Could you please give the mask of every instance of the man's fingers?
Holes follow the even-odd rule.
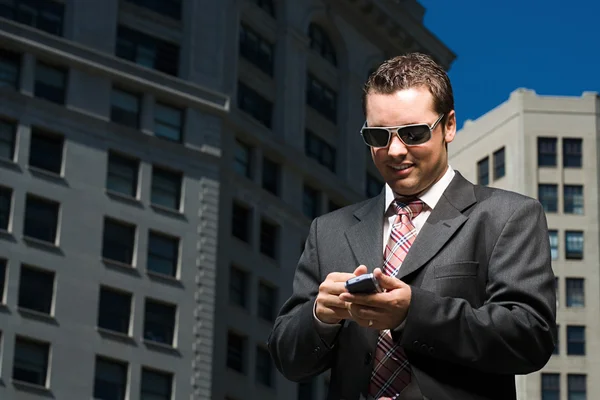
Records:
[[[367,267],[364,265],[359,265],[355,270],[353,274],[353,275],[357,276],[362,275],[367,273],[368,271]]]
[[[350,273],[334,272],[327,275],[326,281],[339,282],[345,282],[349,279],[353,278],[355,275]]]
[[[380,285],[384,289],[389,290],[401,288],[405,285],[402,281],[394,277],[389,276],[385,274],[378,268],[376,268],[373,273],[376,280],[377,279]]]

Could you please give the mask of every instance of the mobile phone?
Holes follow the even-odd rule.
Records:
[[[382,290],[377,280],[372,273],[357,276],[346,281],[345,286],[348,292],[355,294],[369,294],[373,293],[382,292]]]

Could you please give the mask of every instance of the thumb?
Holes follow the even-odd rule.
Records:
[[[360,265],[355,269],[356,270],[352,273],[356,276],[362,275],[367,273],[368,271],[367,267],[364,265]]]
[[[380,268],[376,268],[373,273],[374,277],[378,280],[382,289],[389,290],[402,288],[405,284],[400,280],[394,277],[392,277],[383,273]]]

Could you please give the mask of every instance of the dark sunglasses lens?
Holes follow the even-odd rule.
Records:
[[[362,133],[364,140],[369,146],[378,147],[386,147],[388,143],[390,134],[387,130],[379,128],[363,128]]]
[[[416,145],[421,144],[426,142],[430,139],[431,135],[431,131],[427,125],[418,125],[414,126],[401,128],[398,133],[403,142],[409,145]]]

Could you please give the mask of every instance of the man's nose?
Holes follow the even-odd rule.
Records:
[[[400,139],[397,134],[394,133],[391,138],[388,150],[388,154],[391,156],[402,156],[407,154],[407,147]]]

